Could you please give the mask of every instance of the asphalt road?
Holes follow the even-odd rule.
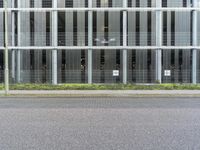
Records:
[[[200,98],[112,98],[38,98],[0,98],[0,150],[200,150]]]

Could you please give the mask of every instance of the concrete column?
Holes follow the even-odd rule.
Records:
[[[162,47],[162,12],[161,10],[157,10],[156,13],[156,46],[160,47],[161,45]],[[156,79],[160,84],[162,81],[162,51],[161,49],[157,49],[156,52]],[[156,2],[156,6],[157,8],[161,8],[162,7],[162,3],[161,0],[157,0]]]
[[[58,71],[57,66],[57,51],[56,47],[58,46],[58,42],[57,39],[58,41],[57,35],[58,37],[58,13],[57,11],[53,11],[52,16],[52,40],[53,44],[52,42],[53,47],[55,47],[54,51],[53,49],[52,52],[52,84],[55,85],[58,83],[57,74]],[[57,8],[57,0],[53,0],[53,8]]]
[[[198,28],[197,17],[198,19],[197,15],[197,11],[195,10],[193,10],[192,15],[192,21],[193,19],[192,26],[192,46],[197,46],[198,44]],[[192,52],[192,83],[195,84],[197,83],[197,49],[193,49]],[[193,7],[198,7],[198,0],[193,0]]]
[[[92,11],[89,11],[88,14],[88,46],[91,46],[89,47],[93,46],[93,24]],[[88,49],[88,84],[92,84],[92,49]],[[92,0],[89,0],[88,3],[88,7],[91,8],[92,8]]]
[[[15,12],[13,11],[11,12],[12,18],[12,32],[11,30],[12,34],[12,46],[15,46]],[[12,50],[12,63],[11,61],[12,67],[12,75],[11,73],[13,81],[15,81],[15,50]],[[16,7],[15,6],[15,2],[16,1],[12,0],[12,8]]]
[[[20,83],[21,81],[21,51],[19,50],[17,50],[17,82]],[[21,46],[21,13],[22,12],[18,11],[18,18],[17,23],[18,21],[17,26],[17,45],[20,46]],[[22,7],[21,6],[21,2],[22,1],[18,0],[18,8]]]
[[[127,64],[128,64],[127,59],[128,61],[127,56],[127,50],[125,49],[123,49],[123,84],[127,84],[127,67],[128,69]],[[127,46],[127,11],[123,11],[123,46]],[[127,0],[123,0],[123,8],[127,8]]]

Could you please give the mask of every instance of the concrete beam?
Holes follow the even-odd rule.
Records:
[[[21,12],[19,11],[17,12],[18,18],[17,23],[18,21],[17,26],[17,44],[20,48],[22,42],[21,39]],[[21,52],[19,48],[17,51],[17,82],[20,83],[21,81]],[[21,6],[21,2],[22,1],[18,0],[18,8],[22,7]]]
[[[109,7],[94,8],[94,7],[92,8],[75,7],[71,8],[8,8],[9,13],[10,12],[13,11],[30,12],[49,12],[56,11],[65,12],[82,11],[82,12],[89,11],[95,11],[102,12],[107,11],[111,12],[122,11],[139,12],[146,12],[150,11],[154,12],[159,10],[161,11],[165,11],[169,12],[173,11],[182,12],[189,12],[194,10],[199,11],[200,11],[200,8],[198,7],[159,7],[161,8],[155,7],[130,7],[126,8],[114,7],[110,8],[112,7],[107,8]],[[0,8],[0,12],[4,12],[4,9],[2,8]]]
[[[192,46],[197,46],[198,44],[198,21],[197,23],[198,15],[197,17],[198,13],[195,9],[193,12],[192,10]],[[197,83],[197,49],[193,48],[195,49],[192,49],[192,83],[195,84]],[[193,7],[198,7],[198,3],[197,1],[199,0],[193,0]]]
[[[88,47],[90,46],[56,46],[58,47],[50,46],[18,46],[12,47],[14,46],[9,46],[8,49],[11,50],[15,49],[15,50],[19,49],[24,50],[51,50],[55,49],[60,50],[66,49],[64,50],[78,50],[82,49],[86,50],[90,49],[95,50],[100,50],[104,49],[107,50],[111,50],[116,49],[121,50],[125,49],[130,50],[134,49],[143,50],[149,49],[154,50],[156,49],[169,50],[173,49],[176,50],[184,49],[182,50],[195,49],[200,50],[200,46],[94,46]],[[0,50],[4,50],[4,47],[0,47]]]
[[[92,15],[93,13],[92,11],[88,11],[88,46],[91,47],[93,46],[93,19]],[[88,49],[88,84],[92,84],[92,65],[93,67],[92,62],[92,49]],[[88,7],[91,8],[92,8],[92,0],[89,0],[88,3]]]
[[[123,49],[123,84],[127,84],[127,80],[128,74],[127,75],[128,70],[127,72],[128,66],[128,61],[127,57],[128,59],[127,49]],[[123,11],[123,46],[127,46],[127,16],[128,18],[127,14],[127,11]],[[127,8],[127,0],[123,0],[123,8]]]
[[[161,47],[162,45],[162,11],[158,10],[156,12],[156,46]],[[156,79],[160,84],[162,81],[162,48],[161,50],[160,48],[156,50]],[[162,6],[162,2],[161,0],[157,0],[156,2],[156,6],[157,8],[161,8]]]
[[[53,11],[52,16],[52,43],[53,41],[52,45],[55,47],[59,46],[58,45],[58,36],[57,38],[58,34],[58,13],[55,9],[55,11]],[[52,52],[52,84],[54,85],[58,84],[57,74],[58,70],[57,63],[57,49],[53,49]],[[53,8],[57,8],[58,2],[57,4],[57,0],[53,0]]]
[[[15,12],[12,11],[11,15],[12,17],[12,30],[11,28],[12,32],[12,45],[14,48],[15,44]],[[12,52],[11,56],[12,54],[11,58],[12,57],[11,62],[12,66],[11,64],[12,68],[11,66],[12,70],[12,74],[11,75],[14,82],[15,80],[15,51],[13,48]],[[15,0],[12,0],[12,8],[16,7],[15,6]]]

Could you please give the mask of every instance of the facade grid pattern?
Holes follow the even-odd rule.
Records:
[[[198,33],[200,32],[200,0],[99,0],[8,0],[8,39],[9,57],[10,79],[11,83],[50,83],[54,84],[63,83],[125,83],[193,83],[195,84],[200,82],[200,38]],[[5,22],[4,15],[3,0],[0,0],[0,81],[3,82],[4,74],[4,46]],[[113,72],[120,72],[117,76]]]

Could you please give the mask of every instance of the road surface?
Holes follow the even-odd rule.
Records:
[[[200,98],[174,98],[170,97],[166,98],[39,98],[33,97],[31,98],[0,98],[0,150],[200,150]]]

